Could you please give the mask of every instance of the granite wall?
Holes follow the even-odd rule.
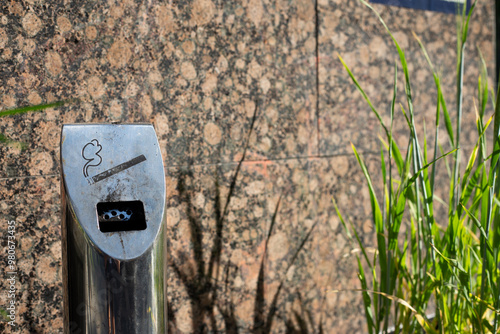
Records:
[[[342,68],[336,54],[341,54],[380,110],[388,110],[392,92],[393,68],[398,54],[377,18],[357,0],[257,0],[227,1],[217,0],[171,1],[150,0],[96,1],[3,0],[0,4],[0,110],[70,99],[79,99],[62,107],[0,119],[0,133],[27,144],[25,149],[12,145],[0,145],[0,228],[2,244],[0,308],[7,306],[6,255],[8,221],[15,220],[18,264],[16,326],[12,328],[2,319],[0,331],[18,333],[62,333],[62,304],[59,143],[61,124],[77,122],[153,122],[160,141],[167,177],[168,277],[169,323],[173,333],[215,332],[264,333],[267,327],[272,333],[299,332],[302,318],[309,332],[348,333],[365,331],[360,294],[356,292],[330,293],[334,289],[357,289],[355,258],[331,203],[332,195],[362,233],[362,238],[369,244],[373,239],[368,193],[350,147],[351,141],[362,152],[372,173],[378,176],[379,125]],[[447,101],[452,107],[455,88],[456,19],[451,15],[376,5],[408,56],[416,103],[415,110],[420,123],[433,124],[436,96],[432,75],[411,32],[420,36],[442,78]],[[482,0],[474,14],[467,51],[464,124],[470,130],[464,140],[473,143],[473,99],[479,73],[478,46],[489,66],[493,66],[493,2]],[[396,125],[402,142],[407,135],[401,118]],[[249,133],[248,147],[241,168],[237,166],[243,155]],[[257,115],[251,132],[252,116]]]

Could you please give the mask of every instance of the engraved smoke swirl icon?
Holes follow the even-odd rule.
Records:
[[[93,139],[93,140],[85,145],[82,150],[82,157],[88,162],[84,165],[83,170],[83,174],[87,179],[88,175],[88,168],[91,167],[95,167],[100,165],[102,161],[101,157],[98,153],[102,150],[102,146],[99,143],[97,139]]]

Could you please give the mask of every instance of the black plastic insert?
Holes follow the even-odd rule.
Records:
[[[143,203],[140,201],[123,201],[121,202],[101,202],[97,204],[98,225],[101,232],[105,233],[114,232],[145,230],[147,227]]]

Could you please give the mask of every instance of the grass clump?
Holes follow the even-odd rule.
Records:
[[[353,225],[347,223],[334,202],[338,215],[351,241],[359,246],[361,251],[358,261],[359,278],[369,333],[500,333],[500,289],[499,285],[500,203],[498,173],[500,169],[500,99],[489,91],[486,66],[483,59],[482,72],[479,76],[476,116],[477,139],[464,170],[460,165],[462,121],[464,57],[470,19],[476,5],[476,0],[467,14],[464,7],[459,25],[457,43],[457,70],[456,125],[452,122],[442,90],[441,81],[421,41],[415,36],[432,71],[437,91],[436,104],[435,141],[430,149],[424,134],[423,146],[417,135],[414,113],[414,103],[407,61],[404,52],[378,13],[365,0],[359,0],[376,14],[390,36],[398,52],[399,65],[403,70],[406,106],[396,107],[398,64],[394,66],[394,85],[390,111],[390,124],[385,124],[380,113],[370,100],[343,59],[339,57],[353,82],[381,124],[385,136],[380,147],[383,195],[378,198],[369,172],[362,158],[354,146],[352,148],[367,182],[370,197],[372,216],[376,233],[376,253],[370,257]],[[439,216],[435,214],[434,205],[439,200],[435,191],[436,185],[444,183],[436,175],[436,163],[443,158],[452,162],[447,181],[448,186],[447,215]],[[409,140],[405,148],[400,148],[394,139],[393,128],[396,109],[400,109],[408,128]],[[443,122],[451,149],[443,154],[443,146],[438,141],[438,134]],[[487,129],[493,127],[492,149],[488,150]],[[408,227],[408,233],[400,232],[403,225]]]

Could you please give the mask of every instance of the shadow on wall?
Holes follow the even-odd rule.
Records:
[[[192,193],[188,181],[193,175],[191,166],[179,171],[177,189],[180,201],[187,203],[186,214],[188,218],[190,238],[192,249],[192,261],[188,261],[182,253],[169,257],[168,264],[186,290],[190,304],[191,314],[191,327],[193,333],[227,333],[231,334],[240,333],[243,329],[239,326],[237,317],[235,313],[236,305],[232,297],[234,288],[232,284],[239,268],[229,261],[225,263],[220,259],[223,251],[231,253],[231,249],[223,247],[223,243],[231,236],[224,236],[225,224],[229,206],[235,190],[237,178],[246,155],[249,141],[257,115],[256,107],[242,157],[231,180],[228,194],[224,205],[222,200],[219,182],[219,176],[215,174],[215,201],[214,206],[216,226],[211,249],[206,254],[203,243],[204,235],[201,220],[192,205]],[[321,316],[317,326],[312,315],[307,309],[303,302],[301,293],[295,289],[287,288],[286,283],[287,274],[306,244],[317,223],[313,224],[296,249],[280,279],[278,287],[271,299],[266,298],[265,292],[266,288],[265,281],[268,250],[268,243],[273,232],[280,207],[281,196],[274,211],[266,238],[255,289],[253,320],[250,326],[250,332],[256,334],[264,334],[271,333],[274,321],[279,317],[284,323],[287,333],[323,333]],[[300,312],[294,311],[284,316],[278,316],[278,305],[279,297],[285,293],[298,299],[300,307]],[[171,303],[168,303],[168,332],[173,334],[179,332],[177,319]],[[222,322],[218,320],[218,315],[222,315]],[[272,301],[266,306],[266,299]],[[224,273],[221,278],[218,273]]]

